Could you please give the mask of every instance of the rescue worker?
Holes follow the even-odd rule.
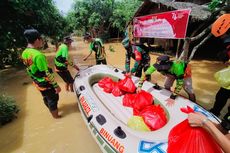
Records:
[[[33,83],[41,93],[43,97],[43,101],[50,111],[54,119],[55,118],[59,118],[61,117],[58,113],[58,106],[57,108],[59,97],[59,92],[62,90],[54,79],[54,75],[53,74],[52,69],[48,68],[48,64],[45,56],[39,49],[42,47],[43,43],[40,33],[35,29],[28,29],[24,31],[24,35],[28,43],[26,48],[23,52],[22,54],[22,58],[23,62],[27,68],[28,75],[32,78],[33,82]]]
[[[77,70],[79,71],[79,69],[77,65],[73,65],[75,64],[70,60],[69,55],[69,50],[73,41],[69,36],[65,37],[63,43],[58,48],[55,58],[55,70],[58,74],[63,80],[66,84],[66,91],[69,91],[73,92],[73,84],[74,80],[70,73],[68,69],[68,66],[72,66],[73,67]]]
[[[144,74],[139,81],[138,86],[137,92],[140,92],[141,89],[146,77],[144,76],[149,75],[150,75],[157,70],[157,71],[166,76],[165,83],[164,85],[165,89],[170,90],[175,80],[176,80],[176,85],[175,89],[170,96],[171,102],[169,102],[169,105],[174,104],[174,101],[181,90],[183,86],[184,89],[187,93],[191,101],[196,102],[195,95],[193,91],[192,85],[191,70],[190,65],[189,65],[182,61],[175,61],[177,60],[171,61],[169,56],[165,55],[164,55],[157,57],[156,63],[151,66],[147,69]],[[156,87],[154,88],[159,88],[159,87],[156,82]]]
[[[229,31],[230,25],[230,14],[228,13],[221,15],[212,25],[211,33],[216,37],[220,37],[223,41],[223,43],[225,50],[219,53],[219,55],[218,55],[221,61],[227,65],[229,66],[215,73],[215,75],[214,75],[217,81],[220,86],[220,88],[216,95],[215,102],[213,107],[210,111],[217,116],[219,116],[222,109],[226,104],[230,96],[230,67],[228,63],[228,62],[230,58],[230,29]],[[230,126],[230,106],[228,106],[228,113],[224,115],[224,120],[229,123],[229,128]]]
[[[90,42],[89,47],[89,51],[91,52],[86,56],[83,58],[83,62],[84,60],[85,62],[92,53],[94,50],[95,54],[96,63],[97,65],[100,64],[105,64],[105,65],[107,64],[106,57],[105,49],[104,44],[103,44],[101,39],[99,38],[92,38],[92,36],[88,33],[87,32],[84,36],[84,40],[86,40],[89,44]]]
[[[220,88],[217,93],[215,99],[214,105],[212,109],[210,110],[214,115],[219,116],[221,111],[226,104],[228,100],[230,97],[230,66],[228,66],[228,67],[221,70],[215,73],[215,75],[214,75],[217,81],[220,86]],[[229,35],[224,38],[224,42],[225,50],[219,54],[219,58],[225,63],[226,63],[226,65],[230,58],[230,35]],[[228,112],[224,117],[224,119],[227,119],[230,115],[230,106],[228,106]]]
[[[132,43],[129,39],[127,32],[125,33],[125,37],[122,41],[122,43],[126,51],[125,65],[125,69],[127,74],[131,75],[131,73],[138,77],[141,77],[142,75],[142,70],[146,71],[150,64],[149,48],[145,46],[142,42],[138,43]],[[133,68],[130,71],[130,63],[132,57],[135,60]],[[146,80],[150,81],[151,77],[150,75],[146,75]]]

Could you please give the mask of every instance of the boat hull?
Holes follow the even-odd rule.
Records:
[[[147,81],[143,84],[143,89],[147,91],[153,95],[156,103],[160,104],[165,110],[168,116],[168,121],[165,126],[155,131],[145,132],[136,131],[127,126],[128,119],[133,116],[133,112],[131,108],[125,107],[122,104],[122,100],[123,96],[119,97],[114,97],[112,94],[106,93],[99,87],[97,82],[104,77],[107,76],[111,77],[115,81],[125,78],[124,77],[123,71],[113,67],[104,65],[96,65],[81,71],[75,78],[74,86],[77,97],[79,100],[78,105],[84,120],[89,130],[103,152],[110,153],[110,152],[131,153],[166,153],[168,145],[168,134],[173,127],[187,118],[187,114],[183,113],[180,109],[188,106],[199,112],[206,114],[211,120],[215,121],[214,117],[208,112],[205,109],[183,97],[178,96],[175,101],[175,105],[171,107],[166,106],[166,100],[170,97],[171,92],[165,89],[159,90],[154,89],[152,83]],[[137,85],[139,78],[133,76],[132,78],[133,82]]]

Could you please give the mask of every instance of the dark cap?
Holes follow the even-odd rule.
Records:
[[[170,57],[166,55],[163,55],[158,57],[156,62],[153,66],[158,70],[156,71],[162,71],[169,70],[171,66],[172,62],[170,61]]]
[[[86,40],[92,37],[90,34],[91,33],[86,33],[83,35],[83,39]]]
[[[165,62],[169,61],[170,57],[166,55],[162,55],[162,56],[157,57],[157,61],[164,62]]]
[[[64,36],[64,43],[72,43],[73,42],[73,38],[72,40],[70,36],[66,36],[65,38]]]
[[[27,41],[27,42],[31,43],[35,43],[34,42],[36,39],[40,39],[41,38],[41,34],[35,29],[27,29],[24,31],[24,35]]]

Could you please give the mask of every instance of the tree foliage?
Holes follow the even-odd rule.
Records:
[[[124,30],[128,21],[130,21],[137,8],[141,5],[141,0],[75,0],[73,11],[70,12],[65,18],[61,16],[54,4],[53,0],[0,0],[0,11],[1,15],[0,20],[0,69],[3,68],[6,64],[14,65],[18,64],[20,60],[19,59],[20,52],[26,44],[23,34],[24,30],[28,28],[36,28],[41,33],[51,38],[56,42],[61,39],[64,35],[68,34],[74,31],[78,31],[79,34],[83,34],[85,32],[90,32],[97,36],[102,36],[103,35],[107,37],[111,35],[114,36],[117,34],[122,33]]]
[[[131,19],[133,16],[135,12],[139,7],[141,3],[140,1],[136,0],[131,0],[133,1],[127,0],[122,0],[124,1],[117,2],[116,6],[113,12],[113,14],[110,19],[110,21],[112,25],[113,28],[117,28],[118,30],[118,32],[124,32],[127,24]]]
[[[110,31],[114,31],[114,28],[117,32],[117,33],[125,31],[126,24],[130,21],[134,14],[137,8],[140,6],[141,2],[140,0],[122,0],[118,1],[112,0],[83,0],[85,1],[76,0],[74,6],[74,10],[68,14],[67,20],[70,25],[76,30],[78,30],[82,32],[83,33],[87,31],[89,31],[95,35],[98,35],[107,33]]]
[[[208,5],[209,9],[212,13],[211,16],[204,21],[205,24],[207,24],[204,28],[202,32],[195,36],[191,36],[191,37],[184,40],[184,44],[183,51],[180,56],[179,59],[182,59],[188,62],[192,60],[194,55],[200,46],[201,46],[212,36],[211,29],[212,24],[217,18],[223,14],[228,13],[230,13],[230,1],[228,0],[212,0],[212,2]],[[196,41],[199,40],[197,44],[193,48],[190,54],[189,56],[189,47],[191,43],[192,42]],[[202,37],[202,41],[201,39]]]
[[[24,30],[28,28],[35,28],[39,30],[39,32],[56,40],[64,34],[63,29],[67,24],[64,19],[59,13],[57,9],[54,5],[52,0],[38,0],[40,1],[34,0],[0,0],[0,11],[1,15],[0,20],[0,68],[3,68],[5,64],[17,64],[19,60],[18,61],[19,54],[19,50],[25,47],[25,40],[23,34]]]

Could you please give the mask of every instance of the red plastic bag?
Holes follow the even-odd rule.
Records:
[[[136,95],[135,102],[133,108],[134,108],[141,111],[144,107],[148,106],[153,104],[153,96],[149,93],[143,90],[140,90],[142,91],[137,94]]]
[[[103,91],[107,93],[111,93],[114,87],[114,83],[112,82],[108,82],[110,83],[105,84],[105,86],[103,90]]]
[[[122,106],[133,107],[133,105],[135,102],[136,94],[125,94],[123,98],[123,102],[122,100],[123,104],[124,105]]]
[[[168,138],[168,146],[167,153],[222,153],[221,149],[209,133],[202,128],[198,128],[198,127],[195,128],[190,126],[187,119],[186,119],[174,127],[170,132]]]
[[[136,116],[140,116],[140,113],[141,111],[137,109],[133,108],[133,115]]]
[[[159,105],[150,105],[152,106],[148,106],[145,108],[140,112],[140,116],[142,116],[144,120],[144,121],[152,131],[159,129],[164,126],[167,122],[167,119],[166,114],[163,108]]]
[[[103,87],[104,85],[103,90],[104,92],[111,93],[114,88],[115,84],[115,83],[112,79],[108,79],[108,81],[107,79],[105,83],[104,81],[104,84]]]
[[[107,84],[109,82],[113,82],[113,80],[112,79],[108,77],[105,77],[103,78],[99,81],[98,82],[99,87],[104,88],[105,84]]]
[[[112,90],[112,94],[116,97],[120,96],[124,94],[125,93],[121,90],[120,89],[118,85],[118,83],[114,83],[114,88]]]
[[[123,91],[130,93],[134,93],[136,91],[136,87],[132,80],[129,76],[127,76],[122,80],[121,80],[118,82],[119,88]]]

